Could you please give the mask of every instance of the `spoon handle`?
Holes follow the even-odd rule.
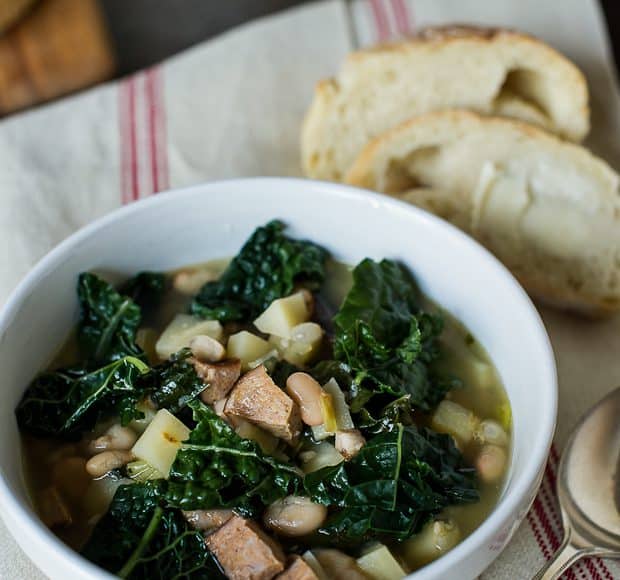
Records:
[[[569,568],[576,562],[589,554],[588,550],[580,549],[574,546],[570,540],[570,534],[565,534],[564,541],[552,557],[534,577],[533,580],[556,580]]]

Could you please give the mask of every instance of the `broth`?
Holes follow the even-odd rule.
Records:
[[[117,487],[129,481],[115,474],[92,480],[79,474],[90,455],[87,448],[87,440],[104,432],[112,420],[100,424],[82,440],[71,443],[22,435],[24,471],[35,506],[45,520],[46,490],[60,488],[73,516],[71,524],[53,528],[54,532],[67,544],[79,550],[86,540],[92,528],[105,512]],[[447,313],[443,312],[445,325],[441,340],[443,355],[435,369],[440,373],[462,378],[463,386],[449,392],[446,399],[469,410],[480,420],[493,420],[501,426],[510,438],[511,428],[510,405],[500,379],[486,352],[465,327]],[[447,507],[437,519],[454,521],[460,531],[460,541],[474,531],[492,512],[501,495],[510,463],[509,442],[506,446],[508,457],[502,478],[490,483],[479,481],[480,501],[472,504]],[[157,312],[145,312],[142,327],[150,329],[141,331],[138,341],[149,357],[151,363],[157,362],[153,347],[155,340],[177,313],[186,311],[190,296],[170,288]],[[351,267],[329,260],[325,282],[317,297],[316,318],[329,331],[331,325],[330,318],[338,308],[351,285]],[[411,554],[417,549],[410,544],[416,537],[405,542],[389,546],[407,573],[424,564],[426,559]],[[181,272],[203,273],[205,279],[215,279],[225,268],[229,260],[215,260],[210,262],[169,273],[169,279]],[[73,364],[78,360],[77,342],[72,334],[51,365],[52,369]],[[475,439],[459,446],[468,462],[473,463],[480,452],[483,443]],[[421,426],[433,426],[433,419],[428,415],[416,414],[416,422]],[[235,323],[224,325],[225,334],[235,333],[243,327]],[[429,301],[426,305],[429,310],[440,310]]]

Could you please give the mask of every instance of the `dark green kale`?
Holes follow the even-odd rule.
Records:
[[[200,394],[208,386],[198,376],[192,363],[188,360],[191,355],[190,349],[183,349],[168,360],[154,367],[146,374],[140,378],[139,387],[143,394],[148,394],[153,403],[159,408],[166,408],[172,413],[177,413]]]
[[[91,429],[102,416],[119,414],[124,425],[141,414],[134,407],[140,396],[135,387],[138,378],[148,371],[148,366],[140,359],[129,356],[114,361],[99,369],[87,371],[82,368],[55,371],[42,374],[33,381],[22,398],[16,410],[17,421],[21,429],[37,435],[73,438],[83,431]]]
[[[165,580],[214,580],[226,578],[213,554],[208,551],[202,534],[190,528],[179,510],[168,508],[165,503],[166,481],[160,480],[141,484],[123,485],[118,488],[108,512],[98,523],[82,552],[86,558],[117,576],[134,580],[160,579]]]
[[[438,339],[443,327],[443,319],[439,315],[423,312],[420,305],[421,297],[417,284],[407,269],[396,261],[384,260],[378,263],[366,258],[353,270],[353,285],[342,306],[334,319],[336,331],[334,346],[335,359],[346,363],[351,370],[353,381],[351,387],[351,410],[358,413],[375,394],[382,393],[398,398],[408,394],[411,405],[423,411],[428,411],[443,399],[447,391],[455,385],[454,381],[439,378],[432,371],[431,363],[439,357],[440,352]]]
[[[124,282],[119,289],[119,293],[128,297],[143,310],[152,310],[158,306],[166,290],[166,278],[165,274],[157,272],[143,271]]]
[[[328,256],[327,251],[314,243],[307,241],[294,240],[284,235],[284,223],[275,220],[257,229],[247,241],[239,253],[231,262],[219,280],[205,284],[193,301],[190,308],[191,312],[201,317],[223,321],[251,321],[267,308],[272,301],[290,294],[297,283],[302,283],[311,290],[319,287],[325,277],[325,262]]]
[[[371,439],[352,460],[308,474],[304,477],[304,487],[307,493],[315,501],[332,507],[331,514],[319,530],[317,540],[345,546],[372,540],[386,541],[403,540],[418,532],[424,524],[448,505],[459,503],[474,502],[479,499],[473,469],[465,466],[462,456],[450,436],[411,426],[398,425],[392,432],[380,434]]]
[[[141,321],[141,309],[130,297],[121,294],[111,285],[92,273],[83,273],[79,276],[77,289],[80,311],[78,330],[78,340],[84,359],[88,359],[88,367],[93,368],[126,356],[143,357],[142,351],[135,343],[136,332]]]
[[[280,498],[295,492],[300,484],[300,473],[296,467],[264,454],[255,442],[238,436],[228,424],[217,416],[213,410],[198,401],[194,401],[189,404],[193,412],[196,425],[189,438],[182,446],[171,469],[167,498],[169,505],[185,509],[234,508],[240,513],[249,517],[258,515],[265,506]]]

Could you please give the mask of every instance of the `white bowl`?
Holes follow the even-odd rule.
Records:
[[[0,314],[0,368],[2,372],[0,407],[0,511],[8,527],[26,554],[51,578],[99,579],[112,577],[64,545],[36,518],[24,482],[14,409],[31,378],[50,361],[78,317],[75,290],[77,273],[88,269],[109,270],[127,275],[142,269],[169,270],[186,264],[234,254],[255,227],[277,217],[287,222],[291,236],[309,238],[327,247],[339,259],[353,264],[365,257],[399,259],[413,270],[424,292],[462,321],[484,345],[498,369],[510,399],[514,422],[514,447],[509,477],[499,504],[479,529],[443,557],[412,575],[419,580],[429,578],[456,579],[473,578],[483,571],[502,550],[526,513],[537,491],[555,426],[557,399],[556,372],[552,350],[541,320],[524,291],[500,263],[472,239],[432,215],[386,197],[340,185],[292,179],[246,179],[207,184],[163,194],[118,210],[72,235],[41,260],[17,288]]]

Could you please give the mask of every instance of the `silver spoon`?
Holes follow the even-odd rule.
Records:
[[[613,391],[586,413],[573,432],[560,461],[557,480],[557,489],[561,510],[564,532],[563,542],[552,558],[536,576],[533,580],[554,580],[580,559],[589,556],[620,558],[620,388]]]

